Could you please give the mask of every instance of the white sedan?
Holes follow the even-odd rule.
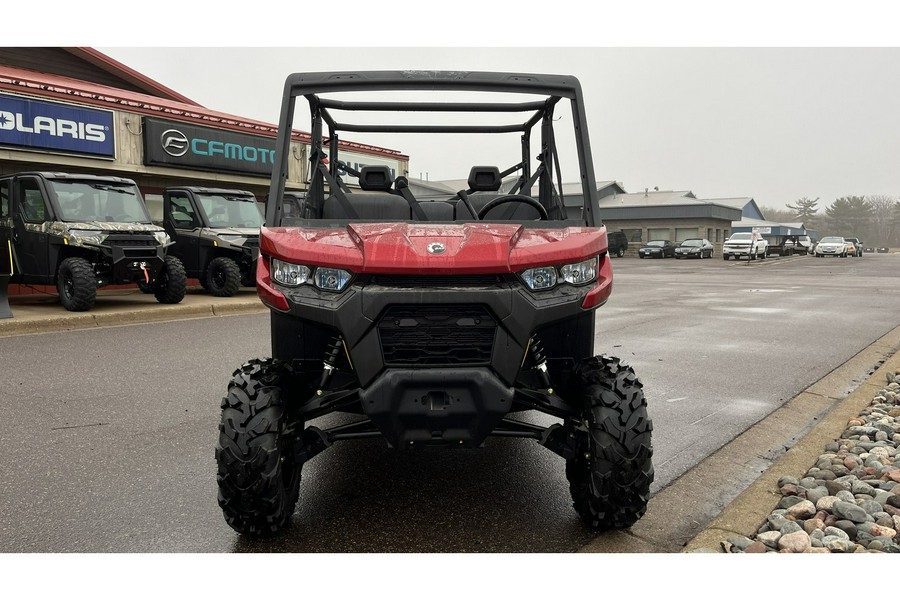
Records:
[[[834,256],[839,256],[846,258],[848,255],[846,243],[843,237],[835,236],[828,236],[821,239],[816,246],[815,251],[815,257]]]

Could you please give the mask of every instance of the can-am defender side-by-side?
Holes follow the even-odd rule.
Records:
[[[274,534],[289,525],[298,499],[301,465],[334,443],[380,437],[395,449],[476,448],[492,437],[530,438],[564,458],[575,511],[595,530],[629,527],[646,512],[653,475],[650,421],[641,383],[630,366],[609,355],[595,356],[595,310],[607,301],[613,284],[605,229],[596,216],[596,188],[580,83],[571,76],[475,72],[381,71],[295,74],[286,79],[273,174],[260,241],[256,291],[271,310],[271,358],[251,360],[235,371],[222,403],[219,439],[216,447],[218,502],[230,527],[250,536]],[[419,140],[411,159],[436,166],[461,154],[443,141],[465,139],[467,187],[441,197],[416,198],[407,177],[387,166],[362,166],[357,181],[345,181],[339,133],[373,134],[398,148],[396,133]],[[311,127],[309,187],[299,218],[284,218],[284,196],[295,101],[309,104]],[[567,214],[561,195],[563,176],[582,183],[583,207],[577,214]],[[315,426],[316,418],[340,412],[339,426]]]
[[[133,180],[119,177],[49,172],[27,172],[0,177],[0,200],[4,207],[0,220],[0,232],[7,241],[3,254],[8,254],[13,283],[56,285],[62,305],[69,311],[88,311],[94,306],[98,288],[112,284],[142,284],[162,303],[173,304],[182,301],[186,291],[186,277],[180,260],[168,254],[172,242],[162,227],[152,224],[139,190]]]
[[[165,188],[163,195],[163,226],[175,243],[171,252],[181,260],[188,277],[198,278],[203,288],[218,297],[231,297],[243,286],[254,286],[256,262],[258,256],[259,232],[263,215],[255,196],[249,191],[186,186]]]

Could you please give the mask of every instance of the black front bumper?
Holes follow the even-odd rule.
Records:
[[[123,284],[141,282],[152,283],[163,268],[166,254],[166,247],[159,244],[154,236],[121,236],[111,235],[106,238],[102,251],[109,264],[109,281],[101,281],[100,284]]]
[[[359,396],[362,410],[385,436],[393,447],[461,446],[468,447],[480,445],[509,411],[513,403],[514,389],[506,386],[486,368],[455,368],[451,369],[388,369],[367,388],[361,390]]]

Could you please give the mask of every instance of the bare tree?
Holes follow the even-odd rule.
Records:
[[[872,209],[873,222],[872,227],[872,231],[874,238],[869,245],[876,245],[881,246],[890,244],[893,240],[900,224],[896,222],[895,215],[900,205],[895,197],[887,195],[867,195],[866,200]]]

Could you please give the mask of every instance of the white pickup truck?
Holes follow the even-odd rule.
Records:
[[[759,259],[766,259],[768,252],[768,243],[762,235],[756,233],[754,241],[754,234],[747,232],[734,233],[724,242],[722,254],[725,261],[732,257],[736,260],[745,256],[752,260]]]

